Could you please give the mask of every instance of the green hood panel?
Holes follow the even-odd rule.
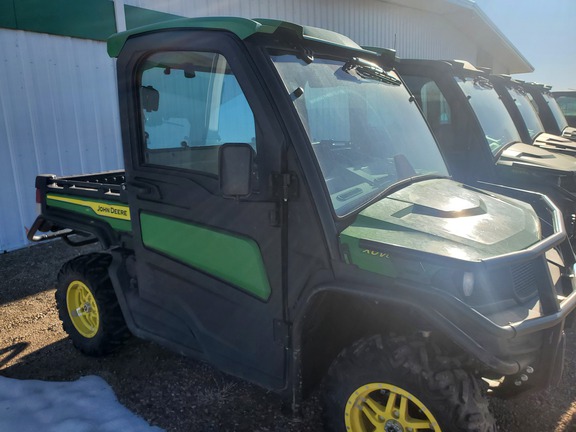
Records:
[[[340,242],[347,245],[351,260],[358,265],[367,255],[387,257],[386,244],[463,260],[475,261],[524,249],[540,240],[539,218],[529,204],[510,198],[472,189],[448,179],[437,179],[415,183],[390,195],[362,211],[353,223],[340,234]]]
[[[576,128],[568,126],[562,132],[562,136],[569,139],[573,141],[576,141]]]
[[[553,152],[555,148],[564,148],[574,150],[576,150],[576,143],[568,138],[555,135],[544,132],[540,134],[535,138],[534,143],[539,146],[549,146]]]
[[[531,170],[544,170],[563,175],[574,175],[576,172],[576,159],[572,156],[551,151],[532,145],[521,143],[516,143],[504,149],[497,162],[500,166],[523,166]]]

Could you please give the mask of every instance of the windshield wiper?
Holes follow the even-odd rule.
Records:
[[[473,82],[475,86],[477,86],[481,87],[485,89],[492,89],[494,88],[491,82],[487,78],[480,76],[478,76],[474,78]]]
[[[360,77],[366,79],[371,79],[398,86],[401,85],[401,81],[386,72],[386,71],[375,64],[359,58],[354,58],[347,62],[342,68],[343,71],[349,74],[353,71]]]

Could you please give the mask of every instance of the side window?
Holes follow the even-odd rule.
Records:
[[[140,78],[141,89],[140,96],[140,110],[145,140],[142,146],[142,157],[144,164],[182,169],[202,173],[218,175],[218,150],[221,145],[227,143],[249,143],[256,151],[255,123],[253,114],[243,93],[227,61],[221,54],[202,52],[163,52],[151,55],[142,66]]]
[[[422,109],[427,120],[431,128],[439,143],[446,149],[453,149],[458,143],[455,138],[456,134],[452,119],[452,113],[448,102],[442,93],[435,81],[428,81],[421,87],[420,96]]]
[[[452,122],[452,117],[449,105],[448,105],[447,101],[434,81],[429,81],[421,87],[421,98],[423,110],[426,117],[433,128],[437,126],[446,125],[450,125]]]
[[[569,96],[564,95],[560,96],[556,96],[556,99],[561,109],[566,116],[570,116],[572,117],[576,116],[576,96]]]

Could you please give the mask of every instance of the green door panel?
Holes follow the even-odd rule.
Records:
[[[142,239],[145,246],[212,275],[244,290],[265,301],[269,298],[271,290],[258,244],[253,240],[249,238],[231,234],[202,226],[161,216],[148,213],[141,213],[140,218]]]

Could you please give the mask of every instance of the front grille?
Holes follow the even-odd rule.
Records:
[[[537,262],[533,261],[529,261],[531,262],[516,265],[512,267],[511,271],[513,284],[513,289],[515,294],[520,301],[524,301],[533,295],[538,289],[536,273],[536,268],[540,267]]]

